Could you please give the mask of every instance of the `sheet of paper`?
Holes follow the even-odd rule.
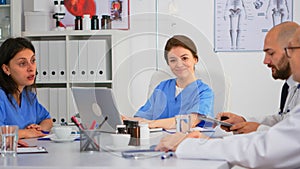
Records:
[[[19,154],[23,154],[38,153],[48,153],[46,149],[47,148],[41,147],[18,147],[17,149],[17,153]]]

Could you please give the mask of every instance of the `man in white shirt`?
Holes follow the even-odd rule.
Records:
[[[286,80],[287,85],[289,86],[287,98],[284,106],[280,112],[273,115],[269,115],[262,118],[250,117],[245,117],[235,114],[228,112],[222,112],[217,115],[217,119],[221,119],[222,116],[228,117],[228,119],[224,121],[229,123],[234,124],[230,129],[236,131],[238,133],[247,133],[255,131],[264,131],[269,129],[269,128],[288,116],[288,112],[296,105],[290,102],[298,102],[293,99],[296,99],[295,90],[297,87],[298,83],[294,81],[291,75],[290,65],[286,56],[284,48],[286,47],[289,40],[295,32],[299,25],[294,22],[284,22],[272,28],[267,34],[265,38],[263,51],[265,52],[264,64],[265,64],[271,69],[273,78],[276,79]],[[228,131],[229,129],[223,128]]]
[[[189,134],[177,133],[164,137],[156,148],[156,150],[166,151],[170,150],[175,151],[178,158],[202,159],[219,160],[226,160],[232,165],[237,165],[249,168],[300,168],[300,153],[299,149],[300,145],[300,104],[299,104],[289,112],[289,116],[284,119],[273,126],[269,130],[261,132],[254,132],[247,134],[228,136],[223,138],[209,139],[205,138],[205,136],[199,132],[193,132]],[[295,81],[300,82],[300,28],[298,28],[296,32],[285,49],[290,62],[292,74]]]

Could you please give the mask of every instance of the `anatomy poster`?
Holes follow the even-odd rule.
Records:
[[[215,40],[214,38],[215,50],[216,52],[221,51],[258,51],[262,50],[265,36],[269,29],[278,24],[285,21],[291,21],[293,17],[292,9],[293,5],[293,0],[215,0]]]

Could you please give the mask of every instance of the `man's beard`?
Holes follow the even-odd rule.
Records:
[[[274,65],[270,67],[276,68],[275,69],[275,71],[272,75],[274,79],[280,79],[284,80],[288,79],[291,74],[291,72],[290,65],[288,61],[283,58],[287,56],[283,56],[278,65],[279,65],[278,68],[278,70]]]

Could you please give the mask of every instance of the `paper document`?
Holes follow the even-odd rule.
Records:
[[[17,153],[19,154],[23,154],[38,153],[48,153],[46,149],[43,147],[39,147],[35,146],[37,147],[18,147],[17,149]]]

